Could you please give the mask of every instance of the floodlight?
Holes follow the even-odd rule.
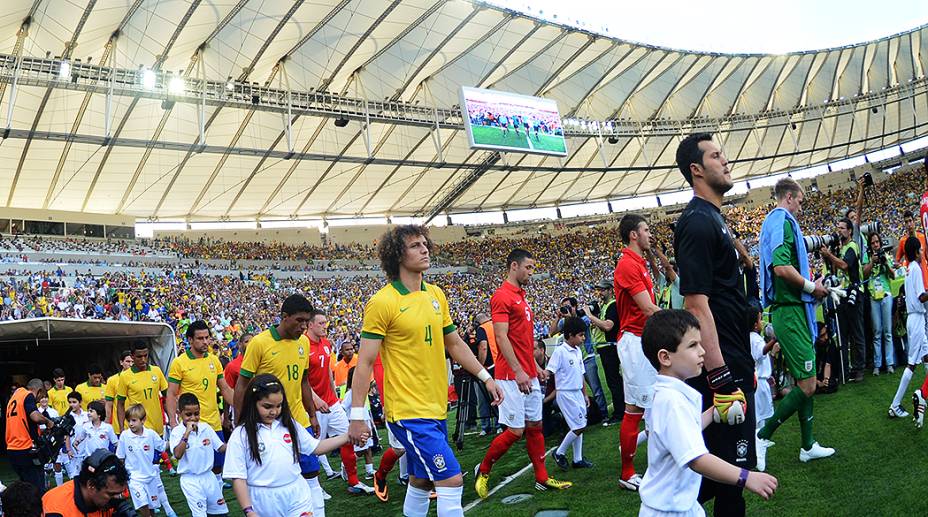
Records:
[[[155,88],[156,83],[157,79],[156,74],[152,69],[144,68],[142,72],[142,78],[141,80],[143,88],[151,90]]]
[[[59,71],[59,79],[66,80],[70,79],[71,71],[71,63],[67,60],[62,60],[60,64]]]
[[[185,90],[185,82],[183,78],[179,75],[175,75],[171,77],[168,86],[168,90],[170,94],[175,95],[182,95]]]

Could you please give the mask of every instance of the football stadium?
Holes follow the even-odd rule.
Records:
[[[0,209],[0,504],[0,516],[339,516],[914,515],[923,504],[928,456],[923,426],[928,384],[928,6],[916,1],[785,3],[767,14],[728,0],[715,4],[451,0],[7,0],[0,11]]]

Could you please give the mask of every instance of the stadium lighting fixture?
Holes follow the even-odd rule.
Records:
[[[168,86],[168,90],[170,94],[175,95],[182,95],[185,90],[185,83],[183,78],[179,75],[175,75],[171,77]]]
[[[62,60],[60,64],[58,77],[62,80],[66,80],[70,78],[71,72],[71,63],[67,60]]]
[[[154,89],[156,84],[157,79],[154,71],[148,68],[144,68],[142,71],[142,77],[141,81],[143,88],[150,90]]]
[[[229,77],[226,83],[225,87],[227,91],[233,91],[235,86],[233,80]]]
[[[334,119],[334,125],[337,127],[345,127],[349,124],[349,119],[343,116],[339,116]]]

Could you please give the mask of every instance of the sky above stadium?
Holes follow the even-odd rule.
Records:
[[[783,0],[773,3],[738,0],[716,0],[712,2],[698,2],[682,0],[665,0],[608,2],[604,0],[489,0],[485,2],[524,12],[532,16],[632,41],[679,49],[733,53],[781,53],[841,46],[880,38],[917,27],[928,22],[928,0],[887,0],[880,2],[869,0]]]

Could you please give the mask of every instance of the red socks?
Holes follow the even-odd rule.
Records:
[[[507,430],[497,435],[491,443],[489,448],[480,466],[480,472],[484,474],[489,474],[493,466],[509,449],[520,437],[516,435],[507,429]]]
[[[347,475],[349,486],[354,486],[358,484],[359,480],[357,475],[356,458],[352,444],[349,443],[342,446],[339,450],[341,459]]]
[[[399,458],[394,449],[389,447],[382,456],[377,472],[380,478],[386,478],[387,475],[392,469]]]
[[[927,400],[928,400],[928,374],[926,374],[925,380],[922,385],[921,388],[921,393],[923,397]]]
[[[548,480],[548,474],[545,465],[545,445],[543,433],[541,427],[526,427],[525,431],[526,441],[526,449],[533,466],[536,481],[542,483]]]
[[[620,432],[621,460],[621,480],[627,480],[635,474],[634,459],[637,447],[637,438],[639,431],[639,425],[643,415],[642,413],[633,413],[625,412],[621,425]]]

